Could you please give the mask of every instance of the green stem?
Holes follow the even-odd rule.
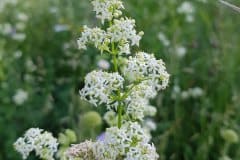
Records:
[[[118,72],[118,65],[117,56],[117,52],[116,52],[114,43],[111,44],[112,46],[111,45],[112,49],[111,47],[113,58],[114,71],[117,72]],[[122,122],[122,112],[123,108],[121,104],[120,104],[119,104],[117,108],[118,116],[118,128],[121,128]],[[117,96],[120,97],[120,90],[117,91]],[[120,100],[119,102],[120,103]]]
[[[122,105],[119,105],[118,108],[118,128],[121,128],[122,120],[122,109],[123,109]]]

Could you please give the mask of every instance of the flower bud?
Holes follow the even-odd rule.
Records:
[[[230,129],[223,129],[220,134],[221,134],[222,138],[226,141],[230,143],[237,143],[239,139],[237,134],[234,130]]]
[[[100,115],[98,115],[100,114],[94,111],[89,111],[91,112],[88,112],[84,114],[81,116],[80,115],[80,119],[81,123],[85,126],[88,126],[90,128],[94,128],[98,127],[102,124],[102,120]]]

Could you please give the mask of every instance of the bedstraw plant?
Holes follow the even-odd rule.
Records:
[[[155,58],[153,54],[149,54],[143,51],[139,51],[134,54],[132,47],[139,48],[139,42],[144,33],[135,31],[136,24],[134,20],[123,15],[124,6],[121,0],[91,0],[97,18],[102,22],[102,27],[91,28],[85,25],[80,37],[77,41],[79,49],[86,50],[88,45],[92,45],[103,54],[107,55],[111,60],[112,67],[108,70],[95,70],[87,74],[85,78],[85,85],[80,91],[81,98],[96,106],[105,106],[107,111],[104,118],[110,126],[105,131],[101,137],[94,141],[87,140],[79,144],[75,144],[68,148],[63,156],[67,159],[75,160],[79,159],[90,160],[157,160],[159,156],[156,151],[155,146],[150,141],[151,137],[144,124],[146,117],[153,116],[156,112],[156,108],[150,105],[150,99],[154,98],[158,92],[166,88],[169,80],[169,75],[166,70],[164,62]],[[54,137],[49,133],[37,128],[31,128],[25,133],[24,137],[19,138],[14,145],[17,151],[22,154],[23,159],[27,158],[30,152],[34,150],[40,158],[49,160],[54,159],[54,154],[57,150],[58,143]]]

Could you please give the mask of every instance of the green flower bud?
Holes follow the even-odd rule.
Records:
[[[99,127],[102,123],[102,119],[100,115],[98,115],[100,114],[94,111],[89,111],[91,112],[88,112],[80,116],[80,123],[85,126],[88,126],[90,128],[94,128]]]
[[[77,141],[77,137],[74,131],[69,129],[66,129],[64,133],[60,133],[58,139],[58,140],[60,144],[68,146],[69,145],[72,143],[76,142]]]
[[[231,158],[225,155],[226,156],[222,156],[219,160],[233,160]]]
[[[239,138],[238,137],[237,133],[233,130],[231,129],[224,129],[221,131],[221,135],[224,140],[230,143],[237,143]]]
[[[73,143],[77,141],[77,137],[74,131],[70,129],[67,129],[65,132],[65,133],[68,138],[70,143]]]

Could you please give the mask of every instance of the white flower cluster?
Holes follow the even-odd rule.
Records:
[[[105,40],[106,35],[105,31],[100,29],[101,28],[94,27],[96,28],[90,28],[86,26],[84,26],[83,29],[82,35],[78,40],[77,42],[78,44],[79,49],[87,49],[87,46],[85,45],[89,44],[87,43],[94,44],[96,48],[101,48],[103,45],[105,41],[107,45],[108,44],[106,38]]]
[[[115,19],[113,25],[108,28],[108,34],[111,39],[111,42],[122,42],[119,44],[130,44],[130,40],[132,46],[137,45],[138,47],[140,41],[143,34],[143,32],[139,32],[137,35],[135,28],[135,20],[126,18],[123,18],[119,19]],[[119,45],[122,46],[124,45]],[[126,53],[129,54],[131,53]]]
[[[38,128],[29,128],[31,129],[27,130],[24,136],[19,138],[18,139],[14,144],[15,149],[20,153],[22,154],[23,159],[25,159],[29,156],[30,152],[35,151],[36,155],[38,155],[40,158],[50,160],[54,160],[53,156],[56,151],[57,153],[57,149],[58,145],[57,140],[53,137],[51,133],[45,131],[44,133],[43,130]]]
[[[129,160],[135,160],[139,159],[144,160],[157,160],[158,158],[158,154],[157,154],[154,146],[150,144],[149,143],[150,137],[146,134],[138,123],[134,122],[135,123],[129,122],[131,123],[125,123],[120,129],[116,127],[112,127],[107,129],[106,131],[104,140],[96,142],[94,149],[94,153],[98,160],[114,160],[118,159]]]
[[[144,81],[142,82],[133,88],[129,96],[125,100],[127,108],[126,109],[126,113],[130,119],[137,120],[144,120],[142,119],[146,116],[154,116],[156,113],[156,108],[150,105],[148,100],[155,97],[157,93],[154,87],[148,84],[148,81]]]
[[[95,158],[94,154],[93,153],[93,148],[94,142],[86,140],[86,141],[79,144],[72,145],[65,153],[65,154],[69,160],[75,160],[77,158],[81,158],[85,160],[94,160]]]
[[[166,68],[164,63],[162,60],[158,60],[153,56],[155,55],[144,53],[146,52],[138,52],[135,57],[130,57],[128,58],[126,66],[124,70],[124,74],[129,77],[130,77],[130,80],[134,82],[136,81],[143,80],[147,80],[147,81],[151,87],[152,85],[158,91],[167,87],[169,79],[169,75],[166,71]]]
[[[138,47],[140,41],[143,34],[143,32],[139,32],[138,35],[135,29],[135,21],[131,19],[126,18],[122,18],[118,20],[114,18],[113,24],[105,31],[97,27],[93,28],[90,28],[86,26],[83,27],[83,31],[81,36],[77,41],[79,49],[87,49],[87,44],[94,44],[95,47],[102,51],[110,51],[109,46],[110,43],[118,43],[118,50],[119,54],[130,54],[130,43],[131,45],[132,46],[137,45]]]
[[[22,105],[28,98],[28,94],[25,90],[21,89],[18,89],[13,97],[13,100],[16,105]]]
[[[0,12],[2,12],[7,5],[11,4],[12,5],[16,5],[18,2],[18,0],[1,0],[0,3]]]
[[[194,17],[195,9],[191,2],[187,1],[185,1],[177,8],[177,12],[181,14],[183,14],[187,17],[185,17],[187,22],[191,23],[192,22],[194,21]]]
[[[118,0],[94,0],[92,1],[93,9],[96,13],[96,17],[100,19],[103,24],[105,20],[110,21],[115,17],[116,18],[122,15],[121,9],[124,9],[124,7],[122,3],[122,1]]]
[[[82,98],[88,101],[96,106],[103,104],[111,105],[112,101],[111,96],[112,95],[120,88],[123,88],[123,84],[124,80],[122,76],[121,76],[117,73],[109,73],[101,71],[93,71],[89,73],[88,73],[85,78],[85,85],[83,89],[79,91]]]
[[[176,84],[173,88],[172,94],[171,97],[173,99],[177,99],[177,97],[179,97],[184,100],[191,98],[199,98],[203,96],[204,94],[204,90],[202,88],[198,87],[196,87],[190,88],[186,90],[181,90],[181,88],[177,85]]]

